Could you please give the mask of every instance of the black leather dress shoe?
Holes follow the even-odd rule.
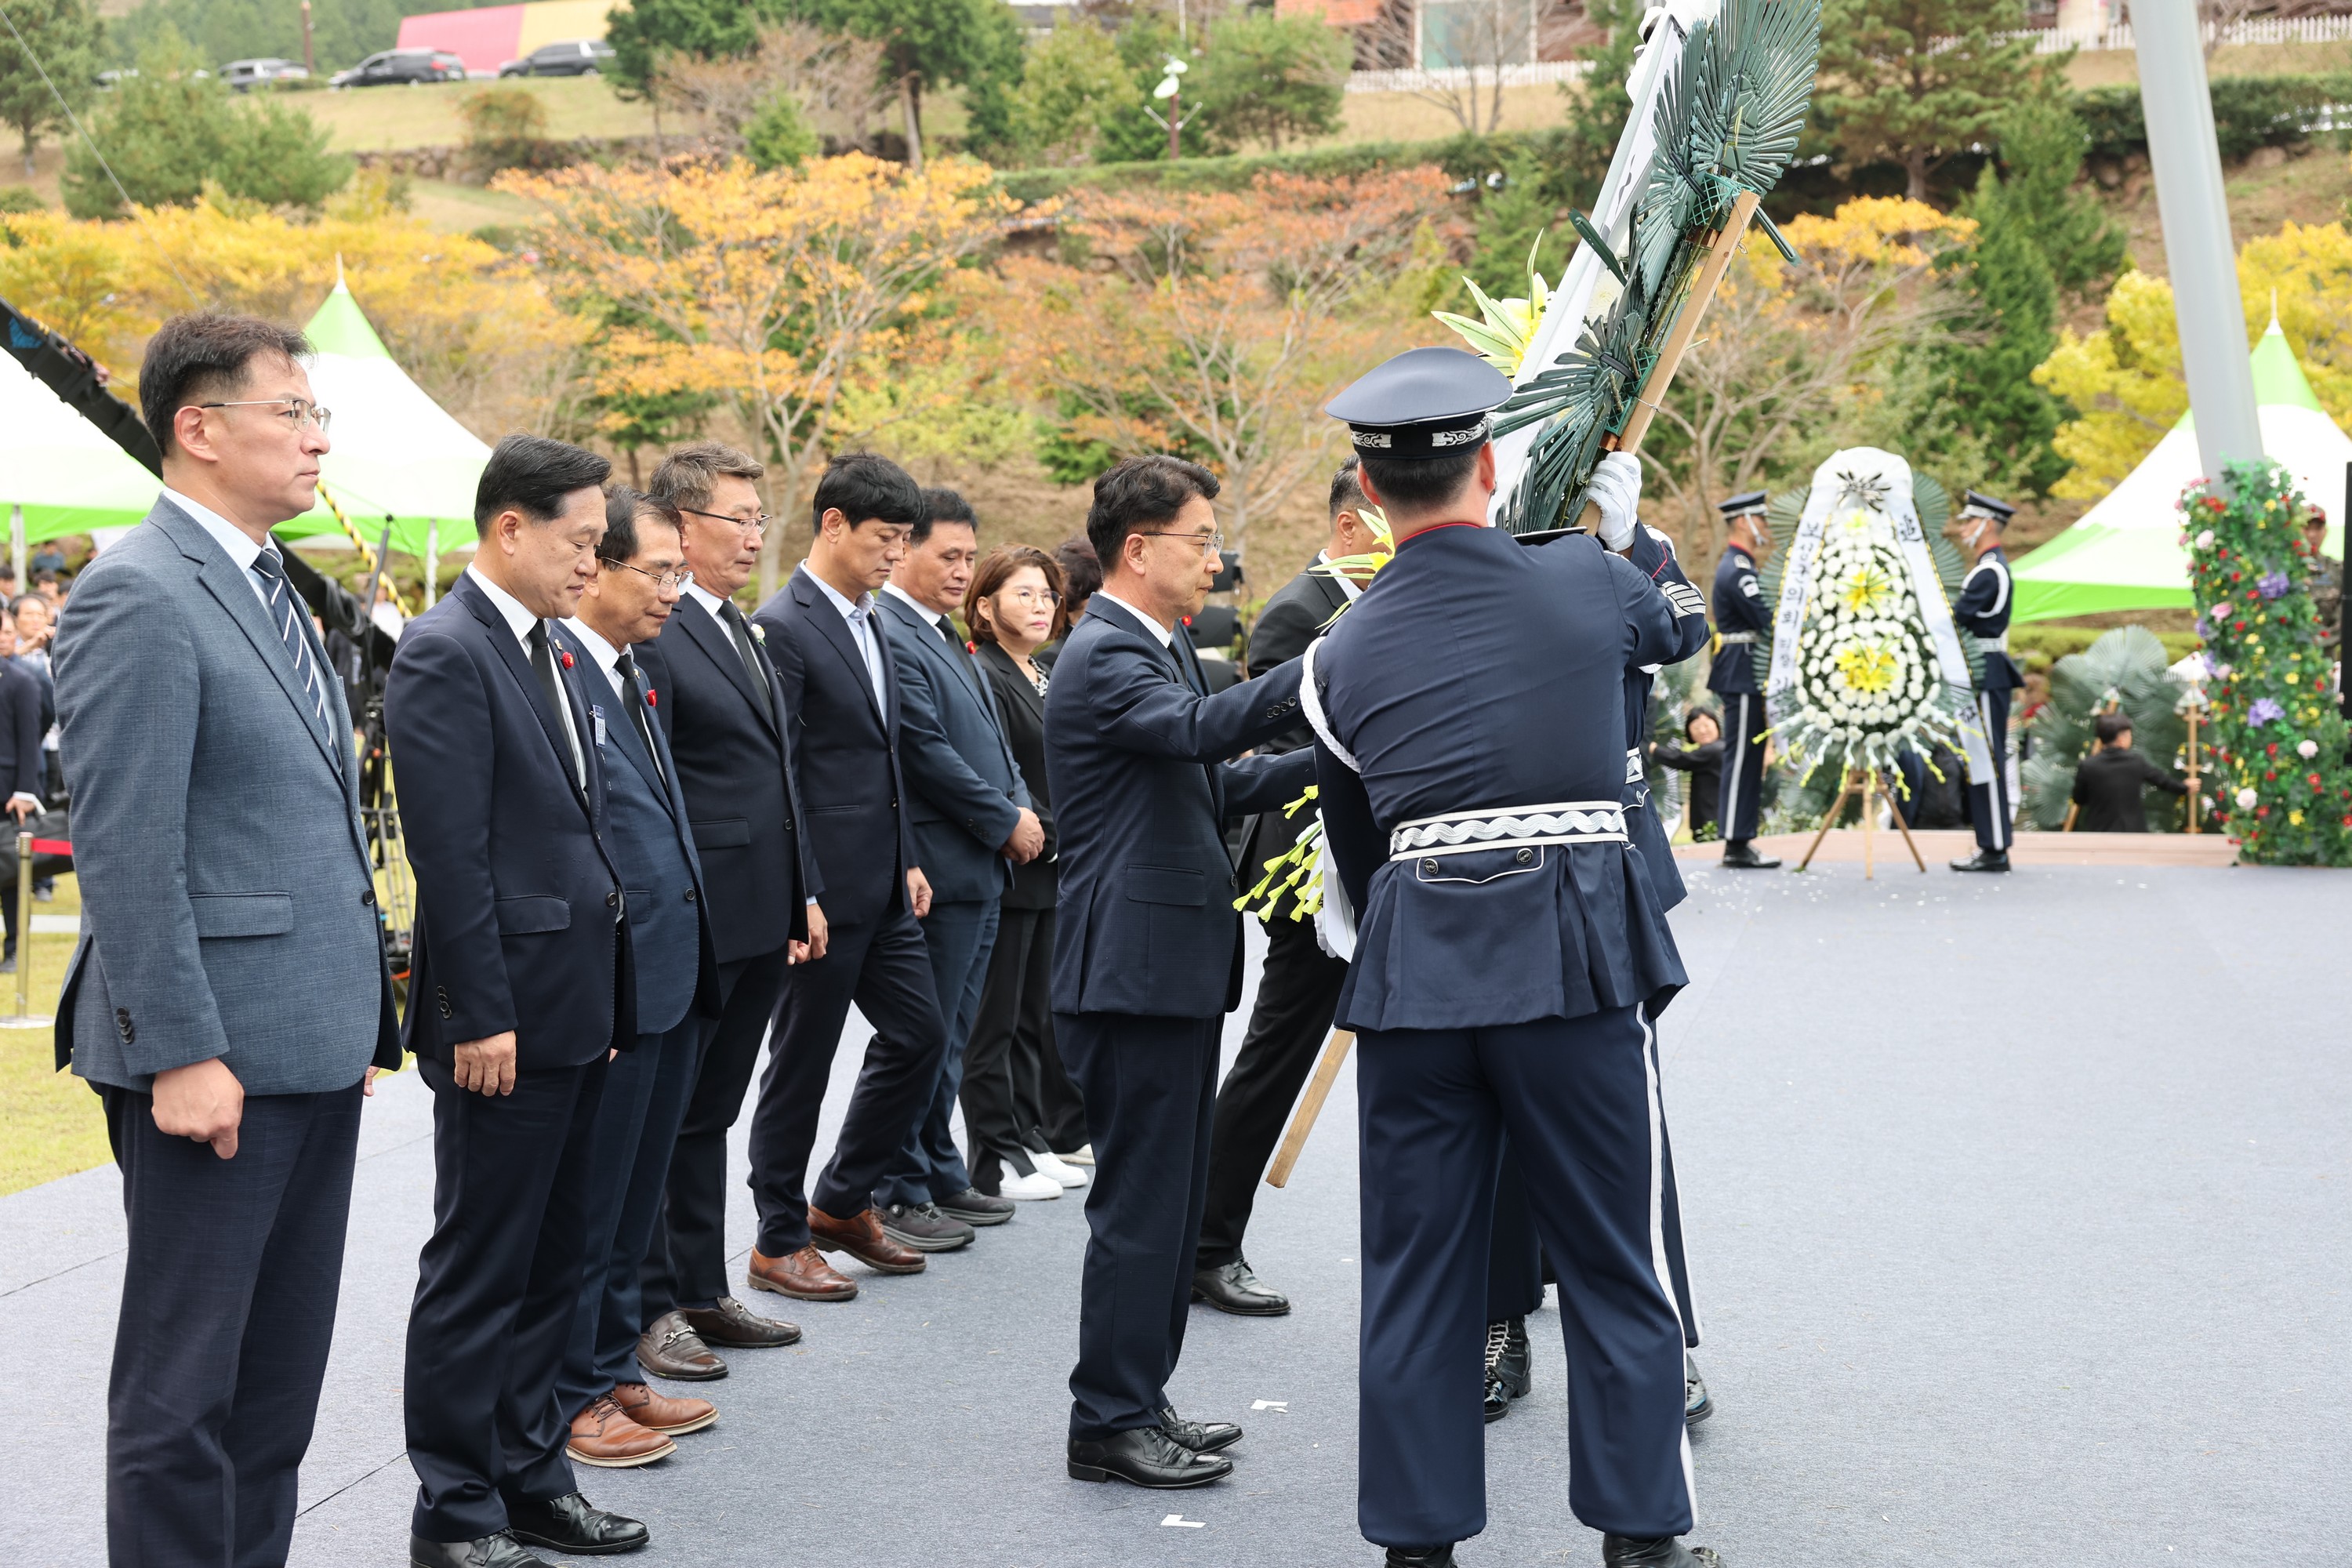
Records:
[[[579,1492],[551,1500],[508,1501],[509,1530],[517,1539],[568,1554],[598,1555],[636,1551],[648,1544],[650,1537],[646,1525],[638,1521],[596,1509]]]
[[[1072,1479],[1103,1482],[1115,1478],[1150,1489],[1180,1489],[1213,1483],[1232,1474],[1232,1461],[1222,1458],[1199,1456],[1179,1444],[1158,1426],[1132,1429],[1101,1441],[1070,1438],[1067,1447],[1067,1471]]]
[[[1233,1315],[1254,1316],[1285,1316],[1292,1310],[1287,1298],[1262,1283],[1255,1275],[1244,1258],[1237,1258],[1214,1268],[1197,1269],[1193,1278],[1192,1299]]]
[[[1722,1559],[1711,1549],[1685,1547],[1676,1536],[1643,1540],[1614,1535],[1603,1535],[1603,1560],[1605,1568],[1722,1568]]]
[[[1502,1326],[1505,1331],[1499,1350],[1492,1345],[1490,1330],[1490,1371],[1503,1381],[1512,1399],[1526,1397],[1531,1389],[1531,1349],[1524,1316],[1506,1320]]]
[[[686,1321],[683,1313],[674,1310],[648,1323],[635,1351],[639,1366],[647,1373],[667,1379],[706,1382],[725,1377],[729,1370],[724,1361],[710,1351],[699,1335]]]
[[[1768,869],[1779,868],[1782,862],[1778,858],[1765,857],[1755,850],[1750,841],[1741,840],[1727,843],[1720,863],[1725,868],[1749,869]]]
[[[1708,1418],[1715,1410],[1708,1390],[1695,1363],[1685,1354],[1685,1426],[1695,1426]]]
[[[680,1309],[677,1314],[707,1344],[736,1349],[775,1348],[798,1343],[803,1336],[800,1328],[792,1322],[766,1318],[751,1311],[741,1300],[731,1296],[720,1296],[709,1309]]]
[[[1493,1424],[1508,1415],[1513,1402],[1504,1384],[1496,1377],[1489,1374],[1485,1380],[1483,1400],[1483,1416],[1486,1424]]]
[[[1159,1410],[1161,1430],[1179,1446],[1197,1455],[1215,1454],[1239,1441],[1244,1433],[1236,1424],[1194,1421],[1182,1418],[1169,1405]]]
[[[554,1568],[553,1564],[526,1550],[511,1534],[503,1531],[467,1542],[440,1543],[412,1536],[411,1568]]]
[[[1410,1549],[1391,1547],[1386,1551],[1385,1568],[1454,1568],[1454,1560],[1451,1543],[1428,1548]]]
[[[976,1187],[967,1189],[938,1203],[937,1207],[949,1217],[974,1226],[1003,1225],[1013,1215],[1017,1206],[1015,1201],[981,1193]]]
[[[2011,868],[2006,851],[1985,850],[1981,848],[1967,859],[1949,861],[1950,868],[1959,872],[2007,873]]]

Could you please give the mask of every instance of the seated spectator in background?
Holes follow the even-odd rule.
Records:
[[[28,564],[28,570],[37,581],[44,572],[56,575],[63,575],[68,563],[60,547],[55,542],[43,544],[33,555]]]
[[[1693,842],[1709,842],[1720,837],[1719,803],[1724,749],[1718,720],[1711,710],[1695,706],[1687,713],[1685,726],[1688,750],[1667,744],[1653,744],[1652,756],[1657,763],[1693,774],[1687,792],[1686,822]]]
[[[2100,714],[2096,721],[2097,747],[2079,765],[2071,797],[2079,809],[2073,830],[2084,832],[2148,832],[2141,795],[2144,785],[2155,785],[2176,796],[2186,795],[2189,787],[2132,748],[2133,734],[2128,716],[2119,710]]]
[[[34,592],[47,600],[53,611],[62,606],[66,596],[65,587],[57,571],[36,571],[32,574]]]
[[[10,871],[14,871],[14,845],[19,825],[45,811],[42,795],[43,679],[18,658],[13,621],[0,616],[0,806],[15,820],[0,826],[8,839]],[[18,944],[16,889],[13,876],[0,891],[0,916],[5,916],[5,954],[0,954],[0,973],[14,973]]]

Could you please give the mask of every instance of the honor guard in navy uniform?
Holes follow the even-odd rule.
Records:
[[[1622,552],[1636,545],[1637,459],[1611,456],[1593,483],[1602,529],[1529,549],[1484,523],[1496,476],[1486,416],[1510,392],[1498,373],[1456,350],[1428,347],[1392,359],[1334,400],[1329,412],[1349,423],[1368,496],[1387,512],[1398,551],[1348,615],[1304,655],[1299,694],[1312,728],[1335,897],[1357,911],[1355,952],[1338,1016],[1358,1037],[1364,1279],[1360,1337],[1360,1527],[1397,1568],[1442,1568],[1486,1524],[1480,1382],[1493,1205],[1506,1134],[1545,1247],[1559,1267],[1570,1394],[1571,1508],[1603,1536],[1606,1563],[1685,1568],[1716,1561],[1680,1543],[1694,1517],[1684,1415],[1684,1329],[1664,1257],[1661,1126],[1651,1019],[1685,979],[1643,853],[1630,841],[1622,795],[1625,673],[1673,657],[1687,617]]]
[[[1754,672],[1754,649],[1772,620],[1757,575],[1757,565],[1770,552],[1771,542],[1766,513],[1768,492],[1757,490],[1736,495],[1718,505],[1727,530],[1727,544],[1718,563],[1712,593],[1718,643],[1708,678],[1708,687],[1722,701],[1726,752],[1719,804],[1726,846],[1721,863],[1727,868],[1759,869],[1778,868],[1780,860],[1759,855],[1751,845],[1760,821],[1760,794],[1765,759],[1763,734],[1768,723],[1762,687]]]
[[[1969,858],[1951,862],[1953,869],[1965,872],[2007,872],[2010,868],[2008,855],[2012,830],[2012,793],[2008,773],[2007,728],[2011,692],[2023,685],[2022,675],[2006,649],[2013,598],[2011,571],[2000,544],[2002,532],[2016,509],[2008,503],[1972,489],[1965,492],[1963,508],[1946,531],[1976,558],[1952,609],[1955,623],[1976,637],[1983,655],[1983,676],[1976,700],[1978,720],[1990,757],[1990,777],[1969,779],[1969,813],[1979,848]]]

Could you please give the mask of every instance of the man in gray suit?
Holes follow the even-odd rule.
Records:
[[[1044,832],[1003,731],[991,690],[949,613],[961,606],[978,557],[976,517],[957,491],[925,490],[926,515],[911,530],[909,550],[878,598],[901,700],[900,751],[916,849],[932,889],[932,903],[921,922],[946,1043],[929,1106],[888,1168],[874,1198],[886,1236],[921,1251],[953,1249],[972,1240],[972,1226],[1003,1224],[1015,1210],[1013,1200],[979,1194],[951,1135],[950,1120],[961,1089],[963,1055],[978,1008],[1013,864],[1031,861],[1044,847]]]
[[[352,724],[306,608],[292,593],[268,529],[310,510],[328,426],[299,362],[310,347],[297,332],[247,318],[187,315],[167,322],[149,343],[139,381],[144,420],[163,455],[164,490],[147,519],[81,574],[56,640],[55,667],[84,921],[58,1007],[58,1055],[101,1095],[123,1187],[130,1241],[110,1388],[108,1529],[113,1563],[215,1568],[285,1561],[334,1318],[364,1081],[401,1059],[369,858],[359,817]]]

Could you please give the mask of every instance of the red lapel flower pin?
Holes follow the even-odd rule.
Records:
[[[648,687],[646,693],[646,705],[650,708],[657,706],[657,691]]]
[[[568,670],[574,668],[574,658],[569,650],[561,651],[560,658],[562,667]]]

